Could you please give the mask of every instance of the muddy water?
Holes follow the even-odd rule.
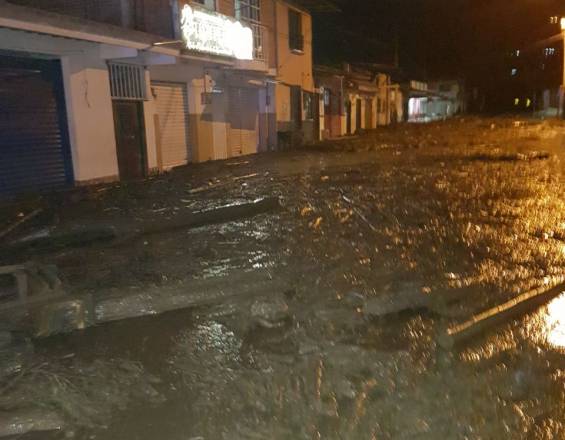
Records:
[[[564,438],[564,300],[561,296],[534,314],[509,322],[454,350],[442,350],[435,341],[446,327],[562,274],[565,261],[565,201],[563,194],[561,138],[547,125],[524,129],[507,122],[493,130],[490,122],[472,121],[455,125],[437,125],[357,139],[328,150],[253,158],[241,166],[214,165],[218,180],[257,173],[255,178],[196,197],[188,196],[185,188],[202,184],[197,177],[180,174],[147,184],[142,196],[117,198],[113,193],[95,204],[102,211],[119,203],[134,218],[168,216],[187,205],[192,208],[279,194],[285,210],[251,220],[152,238],[126,248],[85,250],[56,255],[68,283],[87,293],[118,292],[173,283],[189,278],[226,276],[243,271],[267,271],[286,288],[249,297],[243,294],[215,305],[100,326],[83,332],[36,343],[38,363],[0,403],[4,405],[17,391],[28,392],[37,406],[58,410],[68,420],[65,432],[51,434],[53,438],[163,439],[545,439]],[[400,310],[388,316],[367,313],[367,301],[393,297],[389,310]],[[426,296],[425,307],[402,309],[399,305],[418,295]],[[541,150],[550,151],[551,157],[529,154]],[[80,212],[93,212],[89,205]]]

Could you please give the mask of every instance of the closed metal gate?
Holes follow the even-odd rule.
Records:
[[[192,158],[189,134],[189,116],[186,84],[164,83],[153,82],[152,87],[155,97],[157,117],[157,142],[160,156],[161,167],[165,169],[186,164]]]
[[[259,101],[257,89],[245,88],[230,88],[229,95],[230,127],[228,135],[228,139],[229,153],[230,157],[256,153],[258,150],[258,108]]]
[[[73,184],[72,162],[68,134],[61,70],[59,62],[54,60],[43,60],[11,56],[0,56],[0,197],[26,192],[58,189]]]

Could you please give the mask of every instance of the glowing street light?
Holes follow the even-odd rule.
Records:
[[[565,17],[562,17],[560,23],[563,36],[563,75],[561,95],[561,109],[560,109],[562,118],[565,118]]]

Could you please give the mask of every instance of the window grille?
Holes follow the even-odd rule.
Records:
[[[113,99],[132,100],[146,100],[147,98],[145,75],[145,68],[141,66],[125,64],[109,63],[110,82],[111,90],[111,95]]]

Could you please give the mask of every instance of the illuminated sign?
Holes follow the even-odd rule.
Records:
[[[182,11],[181,22],[182,36],[187,49],[224,56],[233,57],[240,60],[253,60],[253,34],[251,29],[242,25],[239,21],[224,15],[185,5]]]

